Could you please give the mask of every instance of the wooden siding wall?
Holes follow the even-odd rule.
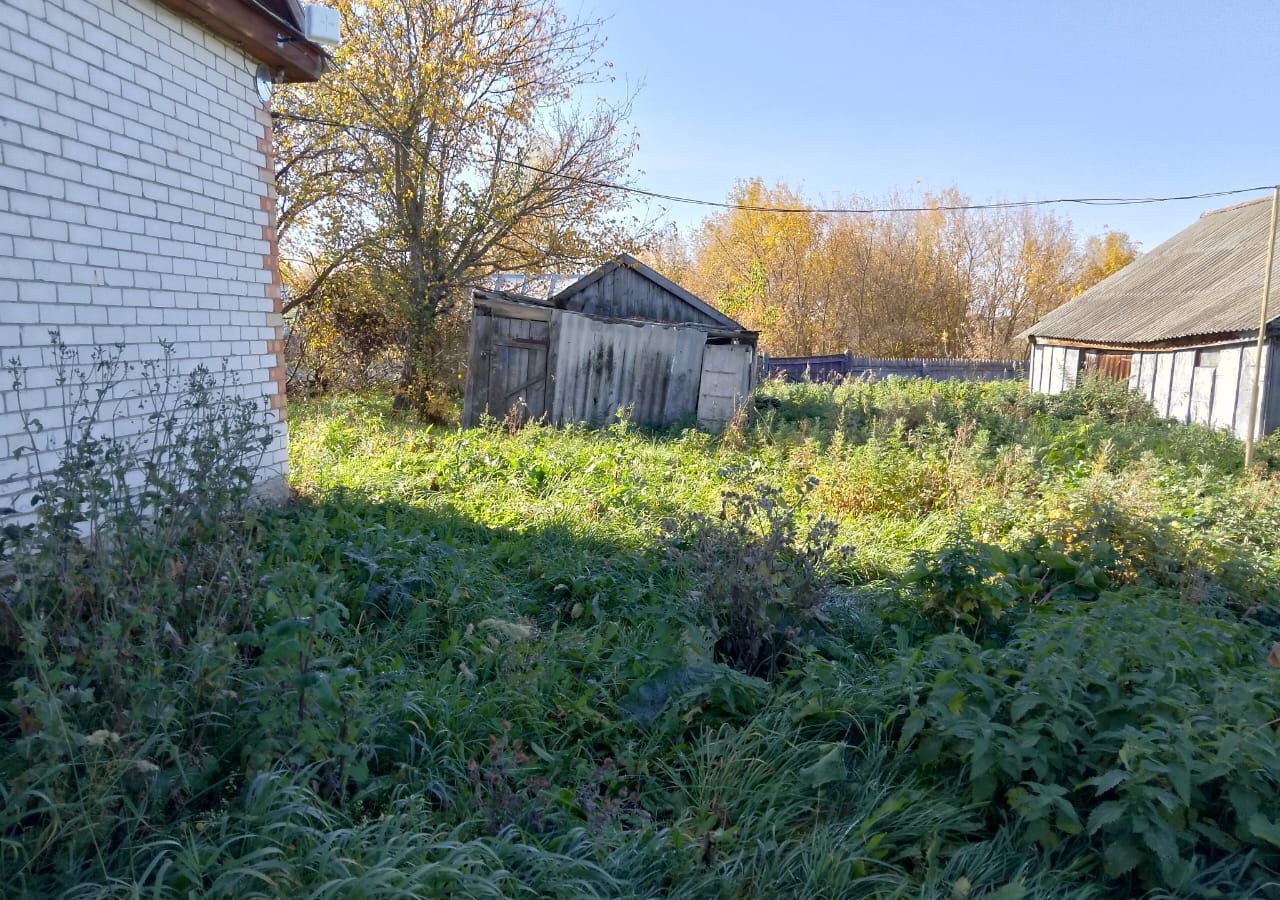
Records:
[[[476,425],[484,414],[500,419],[515,405],[529,419],[545,418],[557,424],[576,422],[608,424],[624,409],[637,424],[664,426],[699,417],[712,425],[723,424],[753,387],[755,356],[753,344],[707,345],[707,332],[698,327],[637,322],[612,322],[568,311],[511,302],[478,302],[472,321],[463,420],[464,426]],[[700,416],[700,398],[710,403],[705,417]]]
[[[696,415],[706,334],[698,329],[653,325],[604,322],[562,310],[555,314],[556,341],[554,379],[555,388],[550,417],[555,423],[582,422],[601,424],[610,422],[620,410],[630,408],[632,420],[641,425],[668,425]]]
[[[1242,437],[1246,434],[1255,348],[1241,344],[1208,348],[1194,348],[1134,354],[1130,386],[1148,400],[1160,415],[1185,423],[1197,423]],[[1197,365],[1200,349],[1216,352],[1217,362],[1213,365]]]
[[[1249,406],[1256,349],[1252,342],[1209,347],[1132,353],[1129,387],[1144,396],[1160,415],[1184,423],[1197,423],[1244,438],[1248,427]],[[1258,421],[1258,437],[1280,428],[1280,367],[1272,364],[1274,342],[1268,342],[1263,351],[1262,405]],[[1032,390],[1044,393],[1058,393],[1062,388],[1052,372],[1059,358],[1071,359],[1055,351],[1080,352],[1072,348],[1035,345],[1032,351],[1029,376]],[[1198,353],[1203,350],[1217,353],[1216,366],[1197,365]]]
[[[1256,349],[1251,343],[1204,348],[1194,348],[1134,354],[1134,371],[1129,384],[1152,403],[1158,414],[1185,423],[1196,423],[1218,430],[1228,431],[1243,440],[1247,432],[1250,398]],[[1266,345],[1263,356],[1264,376],[1262,388],[1263,407],[1258,422],[1258,437],[1280,426],[1280,417],[1272,412],[1276,404],[1275,371],[1271,363],[1270,345]],[[1217,353],[1217,365],[1197,365],[1198,349],[1213,351]]]
[[[1280,429],[1280,364],[1274,351],[1278,345],[1274,340],[1265,344],[1263,350],[1264,377],[1262,381],[1263,403],[1260,418],[1260,435],[1266,435]],[[1247,384],[1243,390],[1248,390]]]
[[[720,323],[689,305],[660,286],[630,269],[619,267],[569,297],[566,308],[573,311],[616,318],[636,318],[649,321],[678,323],[685,322],[723,327]]]
[[[1029,383],[1033,391],[1046,394],[1056,394],[1075,386],[1077,376],[1080,366],[1081,350],[1077,348],[1037,344],[1033,346],[1029,370]]]

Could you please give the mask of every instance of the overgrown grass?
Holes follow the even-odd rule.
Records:
[[[99,657],[85,662],[73,648],[39,657],[53,676],[35,716],[30,647],[16,639],[5,648],[5,709],[0,727],[0,849],[7,891],[82,896],[970,897],[1280,896],[1279,672],[1267,659],[1280,630],[1280,492],[1270,474],[1243,472],[1239,443],[1203,429],[1162,422],[1117,385],[1091,384],[1058,398],[1031,397],[1020,384],[890,382],[763,386],[755,419],[723,434],[641,432],[623,421],[609,429],[427,428],[393,416],[384,397],[342,397],[292,408],[291,477],[299,498],[287,509],[236,514],[217,534],[240,551],[236,590],[252,615],[213,641],[218,666],[205,670],[199,640],[146,649],[187,680],[136,680],[100,736],[88,715],[54,718],[106,684]],[[159,725],[154,710],[176,692],[200,731]],[[59,769],[63,793],[32,796],[33,763]],[[31,753],[46,738],[77,750],[58,762]],[[131,604],[157,602],[141,580]]]

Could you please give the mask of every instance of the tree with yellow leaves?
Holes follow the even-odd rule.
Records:
[[[1139,253],[1140,245],[1124,232],[1116,231],[1107,231],[1101,235],[1093,236],[1088,239],[1084,248],[1084,257],[1081,274],[1073,292],[1077,295],[1133,262]]]
[[[812,306],[815,251],[821,243],[824,221],[817,213],[777,214],[767,210],[804,208],[803,198],[782,183],[769,189],[758,178],[739,182],[729,194],[729,202],[747,209],[733,209],[707,218],[693,239],[693,287],[747,327],[770,334],[777,343],[792,347],[806,347],[814,344]]]
[[[323,295],[325,282],[335,273],[355,266],[369,270],[397,323],[402,364],[397,405],[418,405],[426,388],[424,355],[438,320],[465,303],[465,288],[498,271],[560,271],[578,269],[610,250],[631,247],[632,224],[619,216],[624,197],[601,184],[625,180],[635,137],[624,128],[628,103],[577,105],[578,92],[605,77],[595,25],[568,19],[550,0],[335,0],[343,15],[344,39],[325,78],[317,85],[280,91],[276,104],[281,237],[291,309]]]
[[[680,271],[683,283],[762,335],[762,345],[773,354],[802,356],[853,351],[862,355],[894,357],[941,356],[1016,358],[1026,351],[1018,333],[1070,298],[1080,283],[1097,279],[1129,262],[1137,249],[1125,235],[1115,232],[1088,240],[1082,254],[1068,220],[1039,209],[1013,208],[976,212],[960,209],[972,201],[954,188],[912,196],[895,194],[879,199],[852,198],[844,206],[894,209],[884,213],[820,213],[785,183],[769,187],[754,179],[739,182],[727,198],[734,208],[709,216],[686,245],[668,234],[650,256],[658,266]]]

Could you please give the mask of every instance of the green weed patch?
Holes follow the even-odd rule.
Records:
[[[1267,659],[1280,633],[1280,490],[1268,472],[1243,473],[1239,443],[1203,429],[1163,422],[1119,386],[1097,383],[1048,399],[1017,385],[893,381],[762,386],[753,420],[720,437],[692,431],[488,426],[464,431],[400,419],[381,395],[320,400],[290,410],[292,504],[273,510],[225,504],[158,548],[144,521],[106,556],[88,548],[69,571],[35,532],[6,542],[0,625],[0,854],[7,892],[66,896],[851,897],[1004,898],[1273,896],[1280,881],[1280,672]]]

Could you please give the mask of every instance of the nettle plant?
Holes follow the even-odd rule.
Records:
[[[831,557],[836,552],[837,524],[824,516],[802,516],[777,487],[761,483],[744,491],[725,491],[719,516],[696,515],[693,520],[687,547],[680,549],[702,578],[700,602],[717,659],[747,674],[770,676],[778,671],[798,637],[824,623],[821,605],[831,585]],[[802,484],[800,500],[817,486],[815,478]]]
[[[1038,609],[1005,646],[983,648],[961,634],[944,634],[902,656],[887,681],[899,694],[900,750],[909,751],[923,770],[956,776],[974,804],[993,815],[1011,814],[1022,824],[1024,838],[1050,849],[1074,840],[1106,875],[1150,886],[1182,887],[1213,862],[1230,854],[1249,853],[1268,867],[1280,861],[1280,827],[1273,802],[1280,787],[1280,751],[1275,728],[1280,719],[1280,673],[1265,663],[1266,636],[1257,626],[1209,608],[1195,609],[1175,598],[1129,586],[1083,607],[1067,602]]]
[[[0,788],[5,800],[0,832],[23,873],[97,854],[115,829],[130,830],[208,787],[219,724],[233,704],[236,673],[244,666],[234,635],[250,629],[255,527],[250,497],[262,456],[274,438],[265,399],[243,397],[234,373],[197,368],[181,375],[172,345],[162,345],[158,360],[129,362],[122,347],[98,348],[83,356],[52,331],[49,367],[62,400],[55,423],[43,412],[19,409],[27,440],[13,455],[27,465],[34,488],[29,514],[5,525],[0,537],[0,729]],[[15,358],[8,367],[14,397],[22,404],[31,373]],[[50,847],[66,858],[49,860]]]

